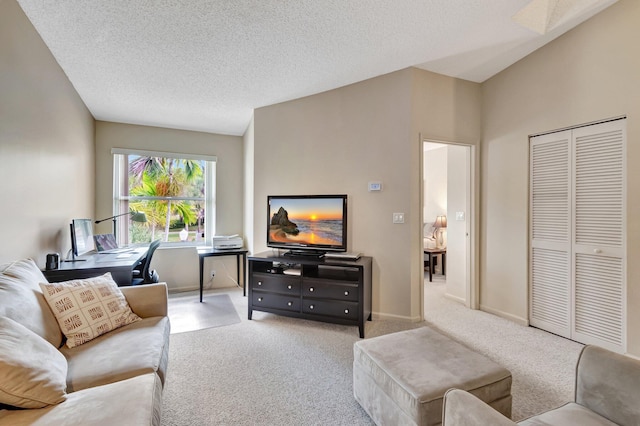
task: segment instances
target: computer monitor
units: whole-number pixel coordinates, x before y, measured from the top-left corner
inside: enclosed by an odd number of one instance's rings
[[[72,249],[74,256],[79,256],[95,250],[95,247],[93,235],[93,225],[91,219],[72,219],[71,229]]]

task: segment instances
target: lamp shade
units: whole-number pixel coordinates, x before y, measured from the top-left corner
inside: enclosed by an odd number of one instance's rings
[[[447,226],[447,219],[445,215],[439,215],[441,216],[437,216],[434,226],[436,228],[446,228]]]
[[[134,211],[131,215],[131,220],[135,222],[145,223],[147,222],[147,218],[145,213],[141,211]]]

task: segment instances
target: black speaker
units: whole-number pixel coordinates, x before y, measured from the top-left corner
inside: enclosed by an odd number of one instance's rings
[[[60,257],[58,253],[51,253],[46,255],[46,270],[55,270],[59,268],[60,261]]]

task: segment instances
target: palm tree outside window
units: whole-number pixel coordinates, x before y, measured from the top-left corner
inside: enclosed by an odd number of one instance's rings
[[[114,149],[114,214],[131,210],[144,212],[147,218],[147,223],[140,223],[124,220],[118,223],[119,244],[147,243],[156,239],[162,239],[164,245],[204,245],[214,233],[215,213],[215,157],[171,153]]]

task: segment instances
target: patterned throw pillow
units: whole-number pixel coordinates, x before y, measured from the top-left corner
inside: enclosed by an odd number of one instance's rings
[[[39,283],[46,300],[54,314],[63,334],[67,337],[67,346],[71,348],[80,345],[108,332],[140,320],[138,316],[132,312],[124,296],[113,280],[110,273],[89,279],[81,279],[57,283]]]

